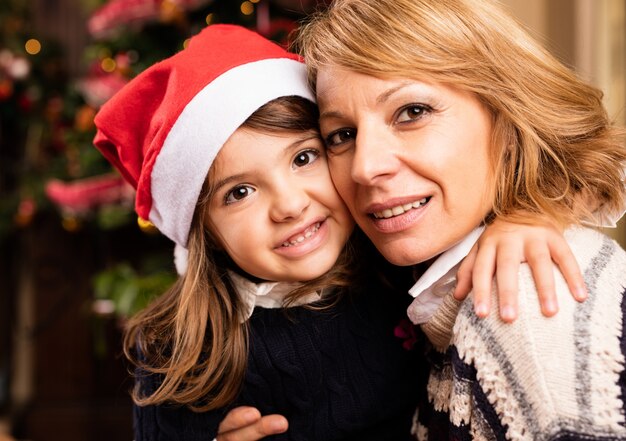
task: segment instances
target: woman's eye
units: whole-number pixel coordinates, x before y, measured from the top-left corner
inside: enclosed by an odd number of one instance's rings
[[[226,193],[224,197],[224,201],[226,205],[228,205],[242,200],[250,195],[256,191],[255,189],[249,186],[244,185],[240,185],[235,187]]]
[[[352,129],[339,129],[329,134],[325,139],[326,144],[327,148],[331,148],[340,145],[353,139],[356,137],[356,130]]]
[[[418,120],[425,116],[430,110],[429,106],[421,105],[410,105],[401,110],[400,111],[396,120],[399,123],[407,122],[412,121]]]
[[[317,160],[321,153],[317,150],[305,150],[296,154],[293,160],[293,164],[295,168],[303,167]]]

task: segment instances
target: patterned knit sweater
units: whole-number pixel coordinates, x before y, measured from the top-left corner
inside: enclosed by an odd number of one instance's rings
[[[401,338],[396,337],[396,326],[404,319],[409,297],[373,284],[366,290],[346,294],[338,304],[326,310],[315,310],[300,306],[286,309],[255,307],[249,321],[250,337],[249,360],[244,384],[240,395],[231,407],[210,412],[196,413],[185,407],[167,405],[135,407],[135,441],[163,441],[167,440],[210,441],[216,436],[218,425],[232,406],[247,405],[256,407],[264,414],[282,413],[289,421],[289,432],[266,439],[323,441],[327,440],[398,441],[411,439],[410,431],[417,400],[414,391],[426,386],[417,384],[416,369],[424,365],[420,350],[409,351]],[[154,376],[138,379],[145,392],[155,391],[160,379]]]
[[[511,326],[501,322],[496,310],[486,319],[477,319],[469,301],[461,305],[448,296],[435,316],[422,328],[434,344],[429,356],[431,367],[427,390],[416,414],[412,433],[420,440],[626,440],[625,414],[626,382],[624,367],[626,344],[624,321],[624,295],[626,283],[626,253],[614,241],[593,230],[579,228],[566,231],[566,238],[577,258],[589,291],[589,297],[582,305],[575,302],[559,272],[555,268],[556,288],[560,311],[554,318],[542,317],[534,283],[528,266],[522,267],[519,276],[519,317]],[[498,304],[494,294],[492,305]]]

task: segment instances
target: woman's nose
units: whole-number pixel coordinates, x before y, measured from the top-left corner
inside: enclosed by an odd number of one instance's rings
[[[398,162],[392,146],[392,139],[388,136],[386,136],[384,127],[365,127],[361,126],[358,130],[356,139],[355,150],[351,170],[352,179],[356,182],[363,185],[375,185],[376,181],[392,175],[396,170]]]

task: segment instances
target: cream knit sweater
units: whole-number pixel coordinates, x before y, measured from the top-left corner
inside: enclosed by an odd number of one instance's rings
[[[566,231],[566,238],[577,258],[589,290],[589,297],[582,305],[574,301],[559,271],[555,268],[556,288],[560,311],[554,318],[546,318],[541,314],[536,290],[530,270],[526,264],[521,267],[519,277],[519,318],[512,324],[502,323],[495,307],[488,318],[478,319],[473,312],[471,300],[460,305],[449,295],[433,318],[421,327],[434,345],[440,361],[432,367],[428,383],[428,413],[423,407],[416,415],[414,433],[418,439],[426,439],[433,424],[440,424],[442,419],[425,421],[425,414],[448,413],[448,430],[466,434],[468,439],[484,440],[499,439],[498,429],[510,440],[605,439],[626,439],[623,392],[626,388],[624,373],[624,352],[626,348],[623,319],[624,310],[623,299],[626,283],[626,253],[611,239],[591,229],[577,228]],[[463,439],[467,437],[456,434],[450,438]],[[497,305],[494,288],[492,304]]]

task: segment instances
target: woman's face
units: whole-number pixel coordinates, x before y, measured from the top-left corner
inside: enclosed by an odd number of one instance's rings
[[[413,265],[436,256],[459,241],[480,223],[492,206],[494,181],[489,158],[492,130],[490,114],[473,94],[438,83],[403,79],[382,79],[331,66],[320,70],[317,79],[317,91],[322,135],[327,145],[329,166],[334,184],[359,225],[387,260],[397,265]]]

